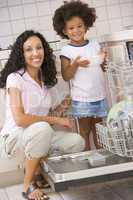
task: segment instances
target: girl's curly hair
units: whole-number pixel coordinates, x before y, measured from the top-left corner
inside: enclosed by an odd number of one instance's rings
[[[36,32],[32,30],[26,30],[17,38],[13,46],[8,60],[4,68],[0,73],[0,88],[4,88],[6,85],[6,80],[8,75],[13,72],[16,72],[21,69],[24,68],[24,72],[26,69],[26,65],[25,61],[24,54],[23,46],[27,39],[28,39],[33,36],[34,36],[38,37],[41,41],[43,46],[45,55],[43,63],[41,67],[42,78],[44,83],[47,87],[51,87],[55,85],[57,82],[56,73],[57,75],[54,58],[52,51],[52,50],[49,46],[48,42],[46,40],[43,36],[43,35],[38,32]]]
[[[85,3],[78,0],[74,1],[71,1],[67,2],[56,10],[53,17],[53,25],[54,29],[57,33],[59,35],[63,38],[69,39],[63,32],[64,29],[67,21],[71,19],[71,18],[76,16],[81,18],[83,21],[85,25],[87,30],[90,28],[88,27],[92,27],[96,19],[96,15],[95,8],[91,8]]]

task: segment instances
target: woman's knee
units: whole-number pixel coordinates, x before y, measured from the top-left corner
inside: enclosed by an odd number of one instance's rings
[[[52,137],[54,133],[54,131],[48,123],[47,123],[40,122],[35,124],[33,128],[34,128],[33,133],[32,130],[28,130],[26,131],[31,131],[30,137],[29,141],[28,138],[27,138],[24,145],[25,153],[26,157],[31,159],[32,158],[38,158],[47,155],[49,150]],[[25,134],[26,136],[26,133]]]
[[[78,134],[75,134],[73,140],[73,141],[75,144],[73,150],[75,152],[80,152],[84,150],[85,146],[85,141],[83,137]]]
[[[83,151],[85,147],[85,142],[83,138],[83,137],[76,133],[70,133],[69,138],[68,137],[69,141],[68,146],[66,147],[68,147],[66,151],[68,151],[65,153],[74,153]]]
[[[50,125],[46,122],[39,122],[35,123],[25,129],[23,136],[23,138],[29,140],[29,139],[31,140],[35,138],[36,136],[38,139],[39,135],[42,139],[43,136],[44,138],[50,136],[51,138],[51,134],[52,135],[54,131]]]

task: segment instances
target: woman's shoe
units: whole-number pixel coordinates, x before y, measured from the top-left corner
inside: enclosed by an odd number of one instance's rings
[[[23,198],[24,198],[28,200],[36,200],[34,199],[29,197],[29,195],[37,189],[38,189],[38,187],[35,183],[31,183],[28,188],[26,192],[22,192],[22,194]],[[40,200],[48,200],[51,199],[47,196],[48,195],[43,192],[42,197],[41,195]],[[38,200],[39,200],[39,199],[38,198]]]

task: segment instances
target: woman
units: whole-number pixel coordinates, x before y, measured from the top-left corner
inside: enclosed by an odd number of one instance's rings
[[[66,118],[48,116],[49,110],[51,106],[50,88],[54,86],[57,82],[55,65],[52,53],[47,42],[41,34],[32,30],[23,32],[16,40],[14,44],[8,61],[4,68],[0,74],[0,88],[6,88],[6,119],[0,135],[0,142],[2,147],[5,151],[0,156],[8,155],[13,156],[17,153],[18,149],[24,152],[25,160],[25,166],[24,185],[22,194],[24,198],[33,200],[44,199],[50,199],[47,195],[38,188],[36,184],[33,185],[34,176],[39,166],[40,159],[43,157],[47,157],[49,153],[58,150],[63,153],[68,153],[82,151],[84,148],[84,140],[77,134],[72,133],[62,134],[53,130],[50,125],[61,125],[70,127],[70,121]]]

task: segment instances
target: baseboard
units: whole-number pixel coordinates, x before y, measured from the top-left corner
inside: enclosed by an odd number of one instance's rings
[[[0,175],[0,188],[4,187],[8,187],[9,186],[18,184],[23,183],[23,179],[24,175],[23,169],[16,169],[18,170],[14,170],[7,172],[1,172]]]

